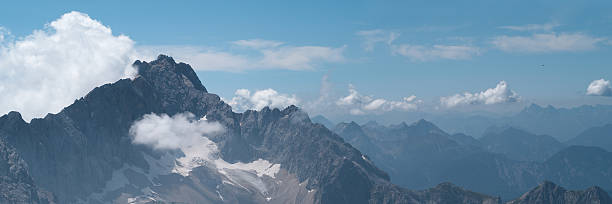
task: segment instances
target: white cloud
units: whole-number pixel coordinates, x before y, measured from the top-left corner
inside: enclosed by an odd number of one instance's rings
[[[370,30],[358,31],[355,35],[362,37],[364,41],[363,46],[366,51],[373,51],[374,48],[376,44],[380,43],[384,43],[388,45],[390,45],[394,40],[400,36],[400,34],[395,32],[387,31],[379,29],[374,29],[376,30]]]
[[[283,68],[293,70],[304,70],[313,69],[316,64],[320,62],[340,62],[344,60],[343,52],[345,47],[335,48],[316,46],[309,46],[293,47],[287,46],[285,47],[280,47],[273,49],[268,49],[260,50],[264,57],[258,62],[260,67]]]
[[[558,23],[548,23],[544,24],[530,24],[518,26],[500,26],[499,28],[511,30],[520,31],[550,31],[556,27],[560,26],[559,25]]]
[[[179,61],[185,62],[191,65],[195,70],[208,71],[241,71],[248,70],[253,68],[252,59],[245,55],[236,54],[228,52],[220,51],[218,49],[207,47],[185,46],[138,46],[137,51],[140,59],[147,61],[155,60],[158,54],[162,53],[172,57]]]
[[[132,137],[132,142],[135,144],[142,144],[150,146],[155,149],[164,150],[179,149],[190,146],[200,140],[203,136],[222,133],[224,130],[223,126],[216,122],[209,122],[204,118],[199,120],[195,119],[194,115],[188,112],[177,114],[171,117],[165,114],[159,115],[151,114],[144,115],[142,119],[135,122],[130,128],[130,134]]]
[[[502,51],[511,52],[541,53],[550,52],[575,51],[591,50],[596,48],[598,44],[606,39],[593,37],[579,33],[563,33],[559,34],[551,33],[549,34],[534,34],[530,36],[498,36],[493,39],[492,44]]]
[[[182,46],[143,46],[138,48],[139,53],[142,58],[146,60],[155,58],[160,53],[164,53],[174,57],[178,60],[188,62],[195,70],[210,71],[221,71],[238,72],[257,69],[277,69],[300,70],[310,70],[323,63],[335,63],[344,61],[344,47],[337,48],[321,46],[293,46],[285,45],[281,42],[257,39],[253,40],[241,40],[232,42],[232,44],[245,49],[234,52],[224,51],[223,49],[208,47]]]
[[[434,45],[429,47],[418,45],[400,44],[402,45],[391,45],[392,54],[404,56],[414,61],[427,61],[441,59],[459,60],[470,59],[474,56],[480,55],[480,50],[478,47],[463,45]]]
[[[353,115],[362,115],[368,113],[379,113],[397,110],[404,111],[410,111],[418,109],[418,104],[423,102],[420,100],[416,100],[416,96],[405,97],[399,101],[391,101],[384,99],[380,98],[376,99],[372,97],[359,94],[353,85],[349,85],[349,95],[340,98],[336,101],[336,105],[342,107],[346,107],[349,109],[349,113]]]
[[[63,15],[58,19],[46,25],[43,30],[36,30],[30,35],[16,40],[12,40],[2,37],[3,42],[0,47],[0,95],[5,96],[0,102],[0,112],[5,113],[12,110],[20,111],[26,120],[43,116],[50,112],[57,112],[97,86],[114,81],[126,76],[132,70],[130,57],[133,51],[133,42],[129,37],[122,35],[113,35],[110,28],[91,18],[86,14],[75,12],[71,12]],[[4,28],[0,35],[5,36],[10,33]]]
[[[235,91],[235,96],[229,101],[225,101],[236,111],[255,110],[259,110],[267,106],[271,108],[285,108],[291,105],[297,105],[299,102],[298,98],[294,95],[281,94],[273,89],[258,90],[251,94],[251,92],[247,89],[239,89]]]
[[[589,85],[587,89],[587,95],[602,96],[612,96],[612,87],[610,81],[602,79],[592,81]]]
[[[442,105],[449,108],[454,107],[459,105],[476,104],[486,104],[486,105],[503,103],[516,102],[520,100],[519,95],[515,91],[511,90],[505,81],[500,81],[495,88],[490,88],[484,91],[476,93],[472,93],[466,92],[462,95],[460,94],[456,94],[452,96],[446,97],[442,97],[440,100]]]

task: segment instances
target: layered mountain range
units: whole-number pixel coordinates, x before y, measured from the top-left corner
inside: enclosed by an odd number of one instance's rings
[[[542,182],[550,181],[572,189],[582,189],[597,185],[608,191],[612,189],[612,153],[595,146],[574,146],[560,142],[548,135],[536,135],[514,127],[501,127],[491,128],[479,139],[463,134],[448,134],[432,123],[424,120],[420,120],[412,124],[401,123],[397,125],[384,126],[372,121],[361,125],[354,122],[338,124],[334,130],[348,142],[369,156],[374,163],[390,174],[392,182],[409,189],[422,189],[447,181],[482,193],[501,196],[503,200],[512,200]]]
[[[455,114],[427,115],[421,116],[437,124],[442,128],[453,133],[463,133],[477,137],[484,135],[491,126],[510,126],[518,128],[540,135],[549,135],[560,141],[564,142],[575,137],[577,135],[590,128],[612,124],[612,105],[585,105],[569,108],[561,108],[550,106],[542,106],[535,104],[531,104],[523,109],[518,113],[507,116],[499,116],[483,114],[477,114],[473,115],[467,114]]]
[[[293,105],[282,110],[266,108],[259,111],[235,112],[216,95],[208,92],[189,65],[175,62],[171,57],[160,55],[157,60],[150,62],[135,61],[134,66],[139,73],[134,79],[125,79],[98,87],[58,113],[25,122],[16,111],[0,117],[0,203],[208,203],[500,203],[500,198],[469,191],[449,183],[440,184],[425,190],[410,190],[392,184],[387,173],[380,169],[365,155],[322,125],[311,122],[308,115]],[[190,143],[172,148],[156,148],[167,146],[174,132],[187,135],[189,128],[181,129],[173,121],[178,119],[187,125],[213,123],[223,127],[223,131],[194,138]],[[146,127],[155,129],[166,123],[171,123],[170,128],[161,128],[162,138],[153,145],[135,142],[134,126],[150,120],[161,122],[143,126],[147,137],[160,132],[146,132]]]

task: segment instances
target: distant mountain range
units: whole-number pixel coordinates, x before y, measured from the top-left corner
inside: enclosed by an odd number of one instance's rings
[[[504,199],[514,198],[541,182],[548,180],[573,189],[586,188],[593,185],[598,185],[608,190],[612,189],[612,154],[598,147],[568,146],[547,135],[537,135],[512,127],[499,128],[487,131],[484,137],[477,139],[464,134],[448,134],[432,123],[424,120],[420,120],[412,124],[401,123],[397,125],[383,126],[371,121],[362,125],[354,123],[340,123],[334,130],[347,141],[370,157],[374,163],[389,173],[393,182],[408,188],[419,189],[430,187],[442,182],[451,182],[479,192],[492,195],[499,195]]]
[[[532,104],[518,113],[510,116],[498,117],[475,115],[470,116],[460,115],[450,116],[452,115],[429,115],[425,117],[438,124],[442,128],[453,133],[463,133],[479,137],[483,135],[490,126],[510,126],[515,127],[537,134],[549,135],[560,141],[566,141],[574,137],[580,133],[590,128],[608,124],[612,124],[612,105],[587,105],[571,108],[557,108],[550,106],[543,107],[536,104]]]

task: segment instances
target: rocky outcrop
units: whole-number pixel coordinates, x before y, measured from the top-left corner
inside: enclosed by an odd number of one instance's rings
[[[606,192],[600,188],[595,186],[582,190],[567,190],[551,182],[545,181],[535,188],[524,194],[518,199],[509,202],[506,204],[546,204],[550,203],[561,204],[605,204],[612,203],[612,200]]]

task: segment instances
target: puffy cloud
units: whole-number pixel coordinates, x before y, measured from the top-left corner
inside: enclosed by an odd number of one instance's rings
[[[281,42],[257,39],[253,40],[241,40],[232,42],[232,44],[245,49],[234,52],[229,52],[219,48],[207,47],[183,46],[144,46],[137,48],[141,58],[146,60],[155,58],[158,53],[165,53],[181,61],[189,62],[196,70],[209,71],[224,71],[237,72],[258,69],[277,69],[300,70],[310,70],[323,63],[336,63],[344,61],[344,46],[339,48],[320,46],[295,46],[285,45]]]
[[[374,29],[376,30],[367,30],[359,31],[355,34],[360,37],[364,39],[363,46],[366,51],[373,51],[374,48],[376,44],[381,43],[385,43],[389,46],[394,40],[400,36],[400,34],[399,33],[387,31],[379,29]]]
[[[12,110],[20,111],[26,120],[36,117],[41,117],[50,112],[57,112],[97,86],[114,81],[127,76],[133,70],[130,65],[132,61],[133,42],[129,37],[122,35],[113,35],[110,28],[82,13],[76,12],[71,12],[63,15],[58,19],[47,24],[44,29],[35,31],[28,36],[14,40],[4,37],[11,34],[5,29],[0,29],[1,40],[5,42],[0,43],[0,95],[4,96],[0,103],[0,112],[5,113]]]
[[[229,101],[225,101],[236,111],[255,110],[259,110],[267,106],[273,108],[284,108],[291,105],[295,105],[299,103],[299,101],[295,95],[280,94],[273,89],[258,90],[251,94],[251,92],[247,89],[239,89],[235,91],[235,96]]]
[[[144,115],[142,119],[137,121],[131,126],[129,131],[134,144],[142,144],[150,146],[156,149],[163,150],[180,149],[197,143],[203,136],[222,133],[224,130],[223,126],[216,122],[209,122],[204,118],[197,120],[192,113],[187,112],[178,114],[171,117],[165,114],[158,115],[154,114],[150,114]]]
[[[476,55],[480,55],[480,49],[476,47],[464,45],[434,45],[429,47],[418,45],[400,44],[402,45],[392,45],[391,48],[393,54],[407,57],[411,60],[416,61],[427,61],[441,59],[460,60],[469,59]]]
[[[368,113],[379,113],[397,110],[404,111],[410,111],[418,109],[418,104],[423,102],[420,100],[416,100],[416,96],[405,97],[399,101],[391,101],[384,99],[380,98],[376,99],[372,97],[368,96],[362,95],[357,91],[353,85],[349,85],[349,95],[340,98],[336,101],[336,105],[349,108],[349,113],[353,115],[362,115]]]
[[[519,95],[515,91],[511,90],[505,81],[500,81],[495,88],[490,88],[484,91],[476,93],[472,93],[466,92],[463,94],[456,94],[452,96],[446,97],[442,97],[440,100],[442,105],[449,108],[454,107],[459,105],[474,104],[486,104],[486,105],[503,103],[516,102],[520,100]]]
[[[559,25],[558,23],[548,23],[544,24],[530,24],[519,26],[500,26],[499,28],[511,30],[520,31],[550,31],[556,27],[560,26]]]
[[[548,52],[577,51],[591,50],[596,48],[598,44],[606,39],[593,37],[579,33],[563,33],[559,34],[551,33],[549,34],[534,34],[530,36],[498,36],[493,39],[492,44],[502,51],[511,52],[541,53]]]
[[[610,81],[602,79],[592,81],[589,85],[587,89],[587,95],[602,96],[612,96],[612,87]]]

